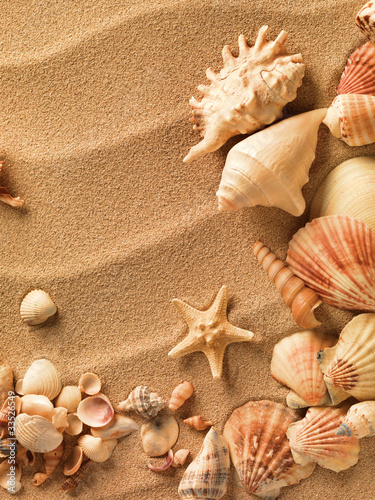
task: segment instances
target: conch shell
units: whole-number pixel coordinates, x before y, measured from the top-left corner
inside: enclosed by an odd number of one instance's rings
[[[322,324],[314,317],[314,310],[322,303],[315,291],[305,286],[304,282],[293,274],[291,270],[286,267],[284,263],[280,260],[266,247],[262,243],[258,241],[253,248],[254,253],[260,263],[283,298],[286,305],[292,310],[292,314],[297,324],[305,328],[312,329]]]
[[[58,447],[63,440],[62,434],[58,432],[53,423],[41,416],[36,415],[30,416],[24,413],[20,413],[15,420],[15,437],[24,448],[36,453],[43,453],[51,451]]]
[[[160,456],[166,453],[170,450],[177,440],[179,432],[179,428],[176,419],[170,415],[159,415],[152,418],[142,425],[141,432],[142,446],[147,455],[154,457]]]
[[[214,424],[210,421],[205,421],[202,416],[198,415],[200,416],[194,416],[183,420],[184,423],[195,429],[200,431],[205,430]]]
[[[375,7],[373,1],[369,1],[361,8],[356,17],[356,24],[358,27],[366,36],[371,42],[375,42]]]
[[[134,410],[145,418],[149,417],[153,417],[157,415],[159,411],[165,407],[166,403],[157,393],[153,393],[149,391],[148,387],[144,386],[138,386],[133,390],[125,401],[119,403],[118,408],[125,411],[130,410]]]
[[[229,479],[230,469],[230,462],[228,446],[224,437],[218,434],[213,427],[207,434],[204,440],[203,445],[198,455],[186,470],[181,480],[178,490],[179,498],[186,499],[208,499],[213,500],[220,499],[225,495]]]
[[[369,41],[354,51],[349,58],[337,89],[337,94],[358,94],[375,95],[375,84],[373,75],[375,71],[375,45]]]
[[[172,393],[171,398],[169,402],[169,409],[173,411],[177,410],[178,408],[182,406],[184,402],[192,396],[194,389],[192,384],[188,381],[184,381],[175,388]]]
[[[295,99],[297,92],[297,88],[301,85],[305,70],[301,54],[289,56],[284,46],[288,36],[286,31],[281,32],[275,41],[265,42],[269,26],[263,26],[259,31],[254,47],[249,47],[243,34],[239,38],[239,55],[236,59],[232,54],[229,46],[225,46],[222,51],[224,67],[217,75],[210,67],[205,74],[210,82],[209,86],[200,85],[197,89],[204,95],[200,102],[193,98],[189,101],[193,111],[191,120],[194,124],[194,130],[198,130],[204,138],[199,144],[192,148],[183,161],[188,162],[203,154],[218,150],[230,137],[240,134],[252,133],[263,128],[276,120],[282,117],[282,109],[287,103]]]
[[[18,380],[16,386],[16,392],[23,395],[33,394],[46,396],[48,399],[52,400],[60,393],[62,386],[61,380],[54,365],[48,360],[44,358],[34,361],[25,374],[24,379]]]
[[[315,158],[319,126],[326,114],[327,109],[319,109],[297,115],[277,123],[260,132],[251,136],[235,145],[228,154],[217,195],[219,203],[219,210],[234,210],[257,205],[277,207],[295,216],[301,215],[305,209],[305,201],[302,194],[302,188],[309,180],[308,173],[311,165]]]
[[[13,198],[5,187],[1,186],[0,187],[0,201],[1,201],[11,206],[16,207],[20,207],[22,206],[24,202],[20,197],[14,198]],[[4,160],[0,161],[0,173],[3,166]]]
[[[43,456],[46,472],[44,473],[36,473],[34,476],[33,483],[36,487],[40,485],[51,475],[58,465],[63,455],[64,451],[64,443],[62,442],[57,448],[49,452],[44,453]]]
[[[57,308],[48,293],[42,290],[33,290],[26,295],[23,300],[20,307],[20,314],[23,321],[29,325],[38,325],[44,323],[48,318],[56,313]]]
[[[351,406],[336,433],[338,435],[353,436],[359,439],[368,436],[375,436],[375,401],[364,401]]]

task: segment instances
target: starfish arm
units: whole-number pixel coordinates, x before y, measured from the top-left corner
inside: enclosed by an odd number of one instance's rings
[[[195,309],[191,306],[179,299],[173,299],[172,302],[173,304],[177,309],[179,313],[182,317],[187,323],[190,327],[192,325],[201,311],[199,311]]]
[[[215,379],[220,379],[222,374],[223,364],[224,355],[227,344],[216,344],[215,347],[207,347],[202,350],[208,359],[213,377]]]
[[[200,345],[201,343],[192,336],[190,334],[175,347],[168,353],[168,356],[172,358],[178,358],[190,353],[194,352],[199,351],[201,350]]]
[[[254,335],[254,333],[234,326],[231,324],[229,322],[226,328],[226,337],[228,341],[228,343],[236,342],[249,341],[253,339]]]
[[[221,320],[228,317],[226,312],[227,310],[228,296],[228,288],[224,285],[223,285],[217,295],[214,302],[210,308],[209,313],[215,318]]]

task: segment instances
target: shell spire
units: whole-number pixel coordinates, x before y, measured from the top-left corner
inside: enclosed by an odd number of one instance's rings
[[[124,411],[130,410],[134,410],[145,418],[149,417],[153,417],[157,415],[159,411],[165,407],[166,403],[157,393],[152,393],[147,386],[138,386],[133,390],[125,401],[119,403],[118,408]]]
[[[282,117],[282,108],[296,97],[297,89],[301,84],[305,69],[301,54],[293,55],[288,55],[285,46],[288,35],[286,31],[281,31],[276,40],[267,42],[266,37],[268,30],[268,26],[263,26],[259,31],[254,47],[249,48],[244,35],[239,36],[239,57],[234,57],[228,45],[224,47],[222,53],[224,65],[223,69],[217,74],[209,67],[206,73],[210,86],[201,85],[197,88],[203,95],[201,102],[193,97],[189,102],[193,109],[190,121],[194,123],[194,129],[200,132],[203,140],[191,149],[188,155],[184,158],[184,162],[188,162],[203,154],[217,150],[231,137],[239,134],[252,133],[263,128],[278,119]]]

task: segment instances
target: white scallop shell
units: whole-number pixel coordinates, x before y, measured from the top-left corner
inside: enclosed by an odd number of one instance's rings
[[[96,437],[89,435],[83,435],[78,438],[78,444],[82,449],[84,454],[91,460],[95,462],[103,462],[110,458],[112,451],[109,447],[105,445],[103,441],[100,437]]]
[[[82,398],[81,390],[76,386],[64,386],[55,401],[55,406],[63,407],[67,409],[68,413],[75,413]]]
[[[15,436],[20,443],[28,450],[38,453],[44,453],[53,450],[59,446],[63,439],[62,434],[58,432],[52,422],[41,416],[36,415],[30,416],[24,413],[20,413],[15,420]]]
[[[51,316],[55,314],[58,309],[48,294],[42,290],[33,290],[26,295],[21,303],[20,314],[23,321],[29,325],[37,325],[43,323]]]
[[[19,384],[17,383],[16,388],[17,392],[26,395],[31,394],[44,395],[52,400],[60,393],[62,386],[61,380],[54,365],[48,360],[44,358],[34,361],[27,371],[22,382],[22,389],[19,388]]]

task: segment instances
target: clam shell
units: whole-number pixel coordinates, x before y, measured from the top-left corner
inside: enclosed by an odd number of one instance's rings
[[[30,416],[24,413],[20,413],[15,420],[15,436],[19,443],[26,448],[26,449],[36,453],[44,453],[53,450],[59,446],[63,439],[62,434],[58,432],[52,422],[41,416],[36,415]]]
[[[318,360],[321,369],[324,375],[324,379],[334,404],[346,399],[351,395],[360,401],[371,400],[375,399],[375,314],[367,313],[355,317],[348,323],[341,333],[338,342],[335,347],[327,348],[323,351],[319,353]]]
[[[294,460],[301,465],[305,465],[311,462],[316,462],[321,466],[338,472],[357,464],[360,448],[358,439],[354,437],[340,436],[336,434],[337,429],[340,425],[347,411],[347,406],[340,408],[335,408],[313,407],[308,410],[304,419],[289,426],[287,434],[292,452]]]
[[[251,401],[235,410],[226,423],[224,429],[224,436],[227,440],[232,461],[237,471],[240,480],[246,491],[261,497],[276,498],[280,492],[281,487],[296,484],[301,480],[310,476],[314,469],[315,464],[310,463],[305,466],[298,465],[294,462],[286,435],[288,425],[300,418],[297,412],[288,408],[281,404],[265,400],[263,401]]]
[[[14,391],[13,376],[13,372],[9,364],[3,361],[0,361],[0,407],[2,407],[5,401],[8,397],[10,392]]]
[[[82,398],[80,389],[76,386],[64,386],[55,401],[55,406],[67,408],[68,413],[75,413]]]
[[[177,440],[179,432],[179,428],[176,419],[170,415],[159,415],[152,418],[142,425],[141,432],[142,446],[147,455],[154,457],[160,456],[166,453],[170,450]]]
[[[76,413],[72,413],[67,415],[68,426],[65,430],[66,434],[73,435],[77,435],[81,433],[83,428],[83,422],[81,421]]]
[[[353,436],[359,439],[368,436],[375,436],[375,401],[364,401],[351,406],[336,433],[338,435]]]
[[[271,365],[271,373],[274,378],[292,390],[287,399],[288,406],[295,408],[330,404],[331,402],[317,359],[318,352],[337,343],[337,338],[310,331],[305,331],[294,334],[283,339],[275,345]],[[295,394],[300,397],[295,398]]]
[[[375,47],[373,43],[368,42],[354,51],[349,58],[347,64],[343,73],[337,90],[338,94],[358,94],[375,95],[375,82],[374,78],[375,70]]]
[[[173,411],[177,410],[178,408],[182,406],[184,402],[192,396],[194,389],[193,385],[189,381],[184,381],[175,388],[172,393],[171,398],[169,402],[169,409]]]
[[[375,232],[362,222],[346,216],[328,216],[314,220],[296,233],[290,243],[287,258],[287,262],[294,274],[301,278],[309,287],[316,291],[323,301],[331,305],[344,309],[368,311],[375,311]]]
[[[214,428],[211,428],[204,440],[203,445],[198,455],[186,470],[181,480],[178,490],[179,498],[186,499],[209,499],[213,500],[220,499],[225,495],[229,479],[230,469],[230,461],[228,447],[227,443],[224,437],[218,434]]]
[[[94,396],[90,396],[81,401],[78,406],[77,413],[78,417],[84,424],[95,427],[102,427],[108,424],[112,420],[114,415],[114,411],[112,406],[109,400],[104,394],[99,393]]]
[[[370,41],[375,42],[375,6],[373,1],[369,1],[361,8],[356,17],[356,24],[358,27],[366,36]]]
[[[194,416],[183,420],[184,423],[195,429],[200,431],[205,430],[214,424],[210,421],[205,421],[202,416],[198,415],[200,416]]]
[[[190,452],[188,449],[178,449],[174,454],[172,463],[172,467],[176,468],[180,466],[184,465]]]
[[[110,458],[112,451],[106,446],[101,438],[88,435],[83,435],[78,438],[78,444],[82,449],[84,454],[91,460],[95,462],[103,462]]]
[[[101,386],[101,381],[99,377],[95,374],[93,373],[85,373],[80,377],[79,384],[79,390],[89,395],[94,395],[100,392]]]
[[[26,295],[21,303],[20,312],[21,317],[24,322],[29,325],[36,325],[44,323],[49,317],[55,314],[58,309],[48,294],[42,290],[33,290]]]
[[[144,386],[138,386],[133,390],[125,401],[119,403],[118,408],[125,411],[130,410],[134,410],[145,418],[149,417],[153,417],[157,415],[159,411],[165,407],[166,403],[164,400],[155,393],[151,393],[148,387]]]
[[[311,208],[310,215],[311,220],[320,217],[334,215],[345,215],[362,221],[373,230],[375,230],[375,157],[358,157],[347,160],[339,165],[331,171],[320,186],[314,197]]]
[[[54,408],[53,404],[47,396],[31,394],[20,397],[21,405],[20,411],[29,415],[39,415],[44,417],[51,421],[52,415]]]
[[[65,462],[64,469],[64,475],[69,476],[73,475],[76,471],[77,472],[80,467],[82,463],[83,457],[83,451],[81,447],[76,445],[73,449],[72,453],[68,460]]]
[[[139,429],[139,425],[133,420],[127,417],[120,415],[115,415],[111,422],[104,427],[96,428],[92,427],[91,430],[92,435],[96,437],[100,437],[104,439],[120,438],[129,434]]]
[[[219,203],[219,210],[234,210],[257,205],[277,207],[295,216],[301,215],[305,209],[305,201],[302,194],[302,188],[309,180],[308,173],[315,156],[319,127],[326,114],[327,109],[318,109],[283,120],[260,132],[249,137],[235,145],[228,154],[217,195]]]
[[[43,395],[52,400],[60,393],[62,386],[61,380],[54,365],[48,360],[43,358],[44,359],[35,360],[27,371],[23,379],[22,384],[21,394],[27,395],[30,394]]]
[[[1,463],[0,468],[0,486],[8,491],[8,492],[13,494],[18,492],[22,486],[20,479],[21,479],[22,471],[20,465],[17,463],[11,465],[7,459]]]
[[[301,54],[290,56],[286,54],[285,43],[289,34],[283,30],[275,41],[267,42],[266,36],[269,27],[263,26],[259,31],[254,47],[249,47],[243,34],[239,38],[239,55],[236,59],[232,54],[228,45],[223,48],[224,68],[217,75],[210,67],[205,74],[210,82],[209,86],[200,85],[197,89],[204,95],[200,102],[194,98],[189,101],[193,109],[191,120],[194,124],[194,130],[198,130],[204,138],[199,144],[191,148],[189,153],[184,159],[185,163],[203,154],[217,150],[231,137],[238,134],[252,133],[263,128],[282,116],[282,110],[286,103],[296,98],[297,88],[301,85],[305,69]]]

